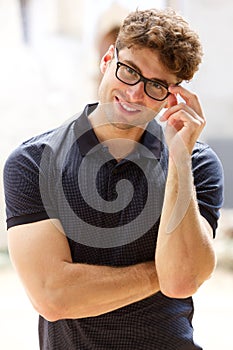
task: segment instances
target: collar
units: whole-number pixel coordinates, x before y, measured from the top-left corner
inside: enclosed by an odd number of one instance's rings
[[[82,156],[93,153],[102,148],[103,146],[99,141],[88,119],[89,114],[93,112],[98,105],[98,103],[93,103],[86,106],[84,110],[76,120],[75,122],[74,129],[77,140],[79,144],[80,150]],[[144,157],[160,159],[163,146],[164,142],[164,138],[163,131],[160,125],[153,119],[148,125],[146,129],[141,138],[140,142],[144,147],[140,147],[140,152]]]

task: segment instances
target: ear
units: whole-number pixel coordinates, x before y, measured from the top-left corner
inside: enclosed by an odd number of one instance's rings
[[[100,69],[103,74],[104,74],[107,68],[109,63],[110,63],[114,56],[114,45],[110,45],[109,49],[107,51],[103,56],[100,63]]]

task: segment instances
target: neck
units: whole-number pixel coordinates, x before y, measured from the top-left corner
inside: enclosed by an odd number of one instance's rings
[[[146,128],[148,123],[141,125],[129,125],[121,123],[111,123],[106,120],[105,114],[97,108],[88,117],[91,124],[96,135],[100,142],[108,141],[114,139],[125,139],[137,142],[139,141]]]
[[[114,157],[115,159],[120,160],[133,151],[137,146],[137,144],[140,140],[146,128],[147,124],[138,126],[129,126],[117,123],[110,123],[106,121],[102,114],[95,110],[88,118],[99,141],[104,144],[108,147],[109,151]]]

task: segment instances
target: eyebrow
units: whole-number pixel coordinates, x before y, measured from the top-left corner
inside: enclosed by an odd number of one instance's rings
[[[145,78],[151,81],[154,81],[159,82],[166,86],[168,88],[170,84],[167,80],[164,80],[156,78]],[[125,64],[131,65],[129,66],[133,68],[136,70],[136,71],[142,75],[142,73],[140,69],[131,61],[129,60],[125,60],[126,63]],[[125,62],[121,62],[123,63]]]

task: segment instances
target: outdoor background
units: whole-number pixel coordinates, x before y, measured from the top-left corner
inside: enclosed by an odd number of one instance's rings
[[[0,278],[0,350],[38,350],[37,315],[30,304],[21,284],[11,265],[8,254],[2,175],[3,166],[8,155],[18,144],[34,135],[58,126],[83,108],[85,104],[96,101],[96,89],[99,79],[98,63],[103,49],[107,43],[105,36],[111,29],[117,26],[128,11],[136,8],[157,7],[162,8],[168,6],[175,8],[185,17],[199,34],[204,48],[204,59],[199,72],[187,86],[199,95],[207,117],[207,126],[202,135],[202,140],[208,142],[215,150],[222,161],[225,172],[225,201],[215,243],[218,260],[218,265],[214,276],[202,286],[194,297],[196,312],[194,320],[195,338],[206,350],[232,350],[233,338],[232,328],[233,318],[233,188],[232,184],[233,164],[232,158],[233,144],[233,123],[232,119],[233,101],[232,83],[233,79],[232,59],[233,55],[232,35],[233,31],[233,2],[229,0],[160,0],[131,0],[125,1],[91,0],[0,0],[0,116],[1,120],[0,137]]]

